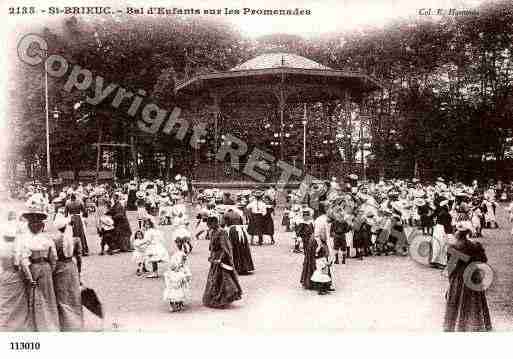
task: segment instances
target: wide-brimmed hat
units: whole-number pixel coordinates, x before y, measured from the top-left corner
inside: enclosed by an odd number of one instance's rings
[[[177,181],[181,179],[182,178],[180,174],[179,174],[175,176],[175,180]]]
[[[439,177],[435,180],[438,182],[444,182],[444,179],[441,177]]]
[[[67,226],[70,222],[69,218],[64,217],[66,216],[61,215],[57,215],[53,223],[56,229],[61,229]]]
[[[392,189],[388,191],[388,196],[395,197],[399,196],[399,191],[397,189],[393,188]]]
[[[415,198],[414,202],[413,202],[415,206],[420,207],[424,206],[426,203],[426,201],[424,199],[420,198]]]
[[[137,191],[136,193],[136,197],[139,199],[143,199],[145,197],[145,193],[142,191]]]
[[[150,215],[146,215],[148,216],[144,217],[143,222],[144,224],[149,223],[153,226],[151,227],[157,227],[157,222],[155,218]]]
[[[459,231],[473,231],[473,227],[471,222],[469,221],[461,221],[456,223],[456,230]]]
[[[264,192],[261,190],[257,189],[252,192],[252,195],[256,198],[262,198],[264,196]]]
[[[33,211],[35,212],[27,212],[22,214],[22,217],[28,221],[30,223],[34,223],[41,222],[47,219],[47,217],[48,217],[46,213],[37,211]]]
[[[114,228],[114,222],[112,218],[112,217],[105,215],[101,217],[100,218],[100,223],[104,228],[106,230],[110,230]]]
[[[16,238],[17,232],[17,228],[15,224],[8,224],[3,227],[2,230],[2,236],[7,239],[12,239]]]
[[[448,205],[449,201],[446,199],[441,201],[440,202],[440,206],[444,206]]]

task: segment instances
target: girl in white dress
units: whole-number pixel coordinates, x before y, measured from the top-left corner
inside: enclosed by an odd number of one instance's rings
[[[152,273],[147,276],[147,278],[158,278],[158,263],[165,262],[169,262],[169,255],[166,249],[163,244],[163,235],[161,231],[157,228],[154,219],[149,217],[144,220],[145,233],[144,234],[144,240],[148,243],[145,252],[145,264],[151,264],[152,269]]]
[[[174,312],[182,310],[186,302],[190,301],[191,297],[191,288],[192,274],[187,264],[187,255],[184,251],[185,243],[183,239],[177,238],[176,243],[178,250],[170,259],[169,267],[164,275],[166,288],[165,288],[163,298],[169,303],[171,312]]]
[[[137,270],[136,272],[137,276],[141,276],[144,272],[148,272],[145,266],[145,256],[146,250],[149,244],[148,238],[145,238],[143,230],[138,230],[134,233],[133,238],[134,252],[132,253],[132,257],[134,261],[137,265]]]

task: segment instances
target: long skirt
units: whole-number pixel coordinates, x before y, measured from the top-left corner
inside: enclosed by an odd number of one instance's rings
[[[0,271],[0,331],[34,331],[33,324],[30,317],[28,302],[28,297],[23,275],[20,271],[8,270],[4,271]]]
[[[252,236],[256,235],[257,236],[261,236],[265,234],[266,226],[266,222],[265,217],[261,214],[255,214],[251,213],[249,219],[248,227],[247,230],[248,234]]]
[[[488,331],[492,330],[492,326],[486,297],[484,291],[477,291],[467,287],[464,282],[463,273],[451,277],[447,297],[446,310],[444,320],[444,331],[457,331],[468,332],[473,331]]]
[[[137,208],[135,204],[136,200],[136,191],[134,190],[129,190],[128,194],[127,205],[127,210],[131,211],[135,211]]]
[[[61,331],[80,331],[83,327],[83,314],[80,289],[79,276],[76,264],[72,260],[64,262],[59,260],[53,275],[53,278]]]
[[[72,215],[71,218],[71,222],[73,229],[73,236],[76,237],[80,238],[83,252],[84,254],[88,254],[89,251],[86,237],[82,218],[80,215]]]
[[[233,251],[233,260],[235,269],[238,274],[247,274],[255,270],[251,252],[250,245],[244,230],[239,225],[239,228],[231,228],[229,232],[229,238],[232,245]]]
[[[263,220],[264,224],[263,234],[265,235],[274,236],[275,231],[274,226],[274,221],[272,215],[268,213],[268,214],[265,215]]]
[[[59,316],[56,299],[51,266],[46,262],[42,263],[35,263],[30,266],[31,273],[34,279],[37,283],[37,287],[29,289],[29,311],[34,323],[34,331],[59,331],[60,327],[59,322]]]
[[[163,298],[165,301],[176,302],[191,302],[191,282],[192,276],[190,271],[188,267],[175,271],[169,270],[165,272],[164,277],[166,286],[164,291]]]
[[[221,308],[226,306],[234,301],[241,299],[242,291],[237,276],[234,271],[227,270],[221,267],[219,264],[213,263],[210,268],[209,273],[207,278],[207,282],[203,297],[203,304],[208,307]]]
[[[431,243],[430,263],[433,264],[443,265],[443,266],[447,265],[447,236],[443,225],[438,224],[434,226],[433,235]]]
[[[115,223],[116,240],[118,244],[121,251],[127,251],[132,248],[131,240],[130,240],[132,232],[127,218],[123,216],[123,219],[118,219],[117,223]]]
[[[311,278],[316,269],[316,263],[315,254],[317,247],[317,242],[313,239],[303,239],[303,243],[305,256],[304,258],[300,282],[305,289],[316,289],[315,284],[311,280]]]

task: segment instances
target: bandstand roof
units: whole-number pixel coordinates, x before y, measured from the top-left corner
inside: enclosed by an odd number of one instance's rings
[[[299,55],[287,53],[268,53],[253,58],[227,71],[198,75],[176,86],[176,90],[179,97],[195,97],[205,93],[215,93],[223,99],[232,102],[246,101],[257,102],[267,102],[272,99],[273,95],[268,93],[275,91],[278,84],[288,87],[287,102],[311,102],[341,98],[346,90],[353,97],[362,96],[381,87],[377,81],[366,75],[350,72],[335,70]]]

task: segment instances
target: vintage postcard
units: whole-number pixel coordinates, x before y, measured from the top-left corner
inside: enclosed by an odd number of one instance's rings
[[[8,333],[10,351],[39,351],[40,342],[15,340],[13,335],[26,332],[152,333],[297,332],[440,334],[446,332],[503,332],[513,330],[513,170],[513,2],[476,0],[213,1],[12,1],[2,2],[2,72],[0,164],[0,330]]]

